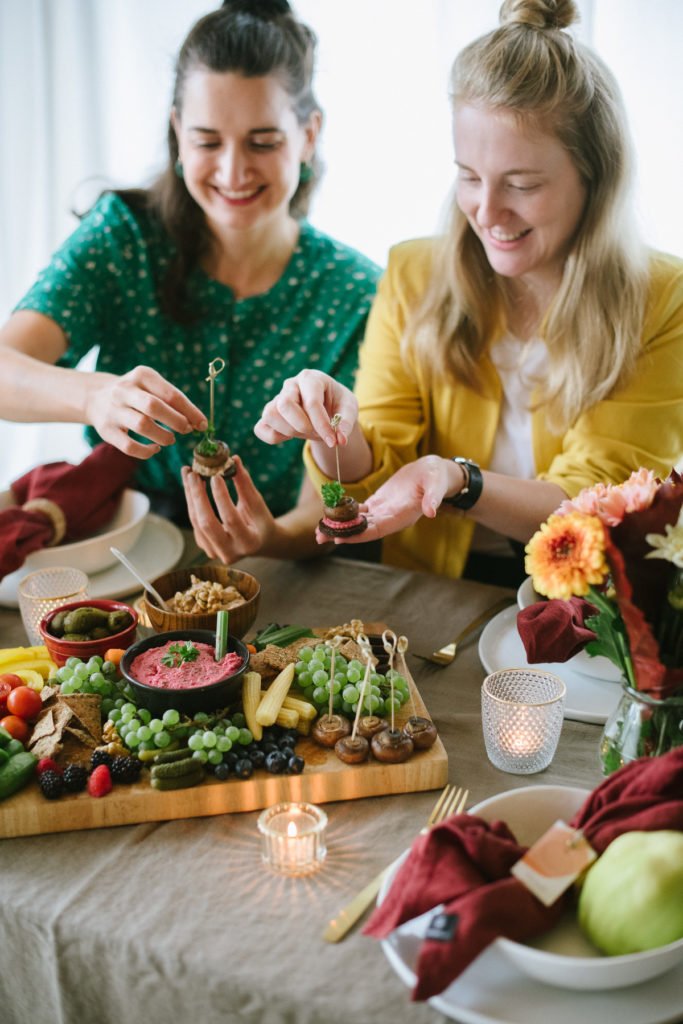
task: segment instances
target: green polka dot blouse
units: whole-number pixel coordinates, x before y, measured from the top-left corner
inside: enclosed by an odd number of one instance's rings
[[[372,261],[302,222],[297,246],[282,277],[266,294],[237,300],[229,288],[196,269],[188,281],[188,301],[203,314],[193,325],[179,325],[159,308],[158,289],[172,254],[172,245],[159,223],[147,214],[132,211],[121,197],[109,192],[101,198],[55,255],[16,309],[37,311],[53,319],[66,333],[70,347],[59,365],[74,367],[90,349],[98,345],[97,369],[121,375],[140,364],[152,366],[209,415],[208,362],[220,356],[227,365],[215,383],[215,431],[243,460],[274,514],[281,514],[294,505],[302,480],[301,442],[291,441],[279,446],[268,446],[254,437],[253,426],[266,402],[279,392],[285,379],[308,367],[320,369],[352,387],[359,347],[380,270]],[[178,435],[175,444],[140,464],[136,484],[144,491],[179,495],[181,465],[191,463],[191,452],[199,437]],[[91,445],[100,440],[93,428],[85,428]]]

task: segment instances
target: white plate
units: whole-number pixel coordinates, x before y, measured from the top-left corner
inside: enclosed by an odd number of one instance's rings
[[[0,604],[16,603],[19,584],[28,573],[47,567],[66,566],[81,570],[90,576],[101,572],[116,563],[116,557],[110,552],[110,546],[115,545],[125,553],[131,549],[141,536],[150,505],[149,498],[140,492],[126,488],[113,518],[98,531],[90,536],[70,543],[40,549],[29,554],[20,568],[4,577],[0,582]],[[11,491],[0,492],[0,510],[9,507],[14,503]]]
[[[586,651],[580,651],[566,663],[574,670],[582,674],[591,676],[602,680],[619,682],[621,678],[619,670],[609,659],[603,656],[592,657]],[[521,610],[543,599],[534,590],[531,578],[527,577],[520,586],[517,592],[517,602]]]
[[[442,1014],[463,1024],[551,1024],[595,1024],[616,1019],[623,1024],[680,1024],[683,983],[683,964],[658,977],[627,988],[604,991],[580,991],[548,985],[522,974],[505,955],[497,941],[486,950],[443,992],[429,1000],[429,1005]],[[403,925],[382,941],[382,948],[390,964],[404,983],[412,989],[416,980],[414,970],[423,933],[434,912],[430,912]],[[382,902],[400,864],[407,855],[407,850],[390,869],[378,897],[378,903]],[[486,818],[486,807],[493,799],[469,810]],[[530,792],[558,788],[537,786],[518,789],[514,793]],[[568,794],[579,792],[567,789]]]
[[[574,671],[568,667],[568,663],[539,663],[529,664],[516,624],[518,609],[513,606],[502,611],[487,624],[479,639],[479,656],[484,667],[488,673],[504,668],[519,667],[531,667],[549,671],[562,678],[567,688],[564,718],[598,724],[604,724],[616,706],[621,696],[621,687],[616,683],[597,679]]]
[[[142,532],[137,542],[127,553],[127,557],[141,572],[144,577],[153,578],[175,567],[184,550],[184,541],[182,533],[173,523],[153,513],[148,513]],[[111,567],[89,577],[88,596],[93,599],[108,598],[121,598],[142,589],[140,584],[124,566],[118,562]],[[18,606],[18,598],[16,590],[1,594],[0,604],[13,607]]]

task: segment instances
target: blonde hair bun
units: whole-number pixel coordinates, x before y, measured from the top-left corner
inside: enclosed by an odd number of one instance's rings
[[[579,12],[574,0],[504,0],[500,10],[499,18],[501,25],[508,26],[515,24],[522,24],[538,29],[563,29],[579,20]]]

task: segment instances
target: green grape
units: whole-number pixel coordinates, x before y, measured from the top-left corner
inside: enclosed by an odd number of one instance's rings
[[[324,644],[319,644],[314,646],[314,651],[317,656],[319,654],[325,656],[329,652],[329,648]]]
[[[164,748],[170,744],[171,740],[169,733],[165,731],[154,733],[153,738],[154,745],[160,748]]]
[[[304,671],[300,673],[297,681],[300,686],[304,689],[313,684],[313,680],[312,675],[309,671]]]
[[[299,652],[299,656],[302,662],[309,662],[313,656],[313,649],[309,647],[303,647]]]
[[[141,741],[147,741],[151,739],[153,735],[150,728],[146,725],[142,725],[138,728],[137,733],[138,739]]]
[[[385,711],[389,714],[391,711],[392,703],[392,699],[390,695],[384,699]],[[393,701],[394,711],[398,710],[401,706],[401,701],[399,697],[395,694]]]
[[[72,675],[72,669],[65,665],[58,669],[56,673],[56,677],[60,682],[64,682],[70,679]]]
[[[208,750],[208,760],[210,764],[216,765],[222,762],[223,757],[221,752],[215,748]]]
[[[149,725],[152,717],[151,712],[146,708],[140,708],[138,712],[138,716],[145,725]]]
[[[137,731],[142,725],[141,721],[137,718],[133,717],[128,722],[130,729],[137,732]]]
[[[153,734],[160,734],[164,727],[163,723],[160,719],[156,718],[152,718],[148,723],[150,729]]]
[[[246,724],[246,720],[244,714],[241,712],[236,712],[232,717],[232,721],[233,725],[239,729],[243,729]]]
[[[115,705],[117,709],[122,710],[125,704],[125,700],[120,697],[115,700]]]
[[[372,694],[378,697],[380,697],[381,696],[381,692],[380,687],[375,685],[371,685],[369,691]]]
[[[74,656],[70,656],[66,661],[64,667],[74,670],[78,665],[82,664],[81,659]]]
[[[70,694],[75,692],[77,688],[77,684],[71,680],[68,680],[61,684],[60,691],[65,694]]]
[[[205,750],[201,749],[201,750],[198,749],[193,752],[192,757],[197,760],[204,764],[208,761],[208,754]]]
[[[130,731],[130,727],[128,723],[124,722],[119,722],[117,726],[117,731],[121,739],[125,739],[127,735]]]
[[[341,704],[341,711],[346,715],[350,715],[353,710],[353,704],[342,699]]]
[[[175,727],[173,731],[174,737],[179,740],[186,738],[190,733],[191,727],[187,725],[183,726],[179,726]]]
[[[103,658],[97,655],[95,655],[90,658],[86,664],[89,673],[99,672],[103,663]]]
[[[115,675],[118,673],[117,666],[112,662],[107,660],[102,662],[101,671],[106,675]]]
[[[114,705],[113,701],[109,698],[105,698],[102,702],[101,711],[103,715],[108,716],[110,711],[113,709]]]
[[[336,693],[333,697],[332,706],[334,710],[340,710],[342,707],[343,701],[340,693]]]
[[[124,715],[130,713],[131,715],[137,713],[137,708],[135,704],[129,702],[125,703],[121,706],[121,710]]]
[[[121,720],[121,713],[120,709],[114,707],[109,711],[108,716],[109,720],[115,723],[115,724]]]
[[[74,668],[73,673],[75,677],[82,680],[88,678],[90,673],[89,672],[86,665],[82,662],[78,662],[80,663]]]
[[[248,728],[240,728],[239,732],[238,741],[240,744],[245,746],[253,742],[253,735]]]
[[[138,747],[141,741],[136,732],[130,730],[125,737],[125,742],[128,747],[132,749]]]
[[[327,689],[324,687],[316,687],[313,691],[312,696],[313,702],[317,705],[322,705],[328,702],[329,696]]]
[[[319,687],[325,685],[328,680],[328,672],[321,670],[319,670],[313,673],[312,680],[315,685]]]
[[[350,684],[343,689],[342,694],[343,701],[348,704],[351,705],[358,701],[360,695],[359,690],[356,686]]]
[[[209,716],[207,712],[198,711],[194,716],[195,722],[200,723],[205,723],[209,721]]]
[[[180,715],[178,711],[174,709],[168,709],[163,713],[162,720],[163,724],[167,726],[173,726],[178,724],[180,720]]]
[[[342,682],[336,676],[332,681],[328,682],[327,688],[328,692],[332,692],[333,694],[337,694],[341,692],[342,688]]]
[[[154,742],[150,740],[141,741],[137,750],[141,751],[156,750]]]
[[[348,663],[348,669],[352,669],[361,673],[364,671],[364,667],[362,663],[357,659],[351,659]]]
[[[203,750],[204,746],[203,735],[201,732],[195,732],[189,738],[187,744],[190,750],[195,751]]]
[[[306,671],[307,665],[306,661],[300,660],[295,663],[295,674],[298,676],[301,672]]]
[[[316,671],[325,671],[324,661],[313,658],[308,664],[308,670],[313,677]]]
[[[212,748],[216,746],[217,742],[217,738],[215,733],[211,730],[208,730],[203,733],[203,744],[206,749]]]
[[[226,730],[226,736],[233,744],[239,740],[240,733],[240,729],[235,725],[230,725]]]
[[[369,681],[371,685],[380,686],[385,681],[383,676],[375,672],[371,672]]]
[[[223,735],[219,735],[217,739],[216,749],[221,752],[226,752],[232,749],[233,743],[227,736]]]

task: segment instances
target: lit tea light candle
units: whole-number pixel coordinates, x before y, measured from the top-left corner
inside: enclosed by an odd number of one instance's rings
[[[257,825],[262,837],[262,859],[274,872],[294,876],[312,873],[320,867],[326,855],[325,834],[327,815],[319,808],[309,803],[281,803],[263,811],[259,817]]]
[[[500,745],[503,750],[512,755],[525,756],[531,756],[539,753],[543,747],[545,741],[545,737],[541,722],[535,717],[528,713],[526,708],[518,707],[511,715],[510,720],[501,722],[499,726],[500,732]]]

